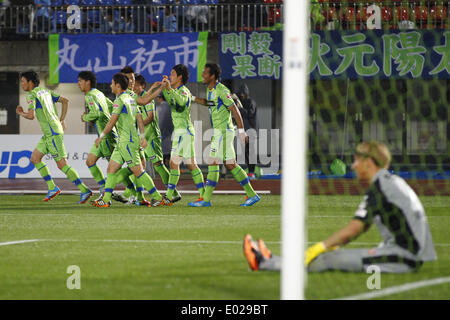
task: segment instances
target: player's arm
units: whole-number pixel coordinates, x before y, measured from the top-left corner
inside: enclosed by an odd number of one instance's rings
[[[348,225],[340,230],[336,232],[330,237],[323,242],[326,249],[331,248],[337,246],[341,246],[346,244],[355,239],[366,230],[365,225],[361,220],[356,219],[352,219]]]
[[[159,95],[163,88],[163,85],[162,87],[161,82],[155,82],[151,87],[143,96],[139,97],[136,99],[136,103],[140,105],[145,105],[149,103],[153,100]]]
[[[140,145],[142,148],[146,148],[148,145],[148,144],[145,138],[145,128],[141,113],[138,113],[136,116],[138,126],[140,134]]]
[[[24,112],[23,107],[19,105],[16,109],[16,114],[25,118],[25,119],[32,120],[35,118],[35,113],[34,109],[28,109],[28,111],[26,112]]]
[[[89,113],[83,113],[81,117],[81,121],[84,122],[93,122],[98,119],[99,114],[95,111],[99,109],[93,106],[93,104],[96,104],[96,102],[88,99],[86,99],[86,105],[88,112]]]
[[[352,219],[348,225],[340,230],[334,233],[331,237],[308,248],[305,253],[305,262],[308,266],[316,257],[325,252],[337,249],[341,246],[346,244],[355,239],[361,234],[367,230],[369,225],[358,219]]]
[[[117,122],[119,118],[119,114],[112,114],[109,120],[104,129],[100,135],[95,141],[96,146],[98,147],[100,143],[105,136],[110,133]]]
[[[204,98],[200,98],[192,95],[192,102],[194,102],[201,105],[209,107],[215,105],[214,102],[215,101],[208,100]]]
[[[239,137],[242,143],[244,144],[248,142],[248,137],[245,132],[242,116],[241,115],[238,108],[237,108],[235,104],[233,104],[228,108],[231,112],[236,122],[237,128],[238,126],[238,131]]]
[[[150,123],[155,120],[154,111],[152,110],[147,113],[148,117],[144,120],[143,121],[144,126],[146,126]]]
[[[234,92],[231,96],[234,101],[236,106],[240,109],[244,109],[242,104],[240,100],[236,94]]]

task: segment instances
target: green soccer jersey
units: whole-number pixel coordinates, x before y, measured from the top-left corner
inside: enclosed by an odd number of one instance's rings
[[[92,88],[85,96],[86,109],[89,111],[83,117],[83,121],[93,122],[99,136],[103,131],[110,118],[109,104],[107,100],[109,100],[102,92],[97,89]],[[111,132],[106,136],[110,139],[113,139],[117,137],[117,133],[114,127]]]
[[[47,136],[51,136],[60,134],[64,133],[62,125],[59,119],[55,104],[61,96],[50,90],[40,87],[36,87],[29,92],[26,98],[28,105],[28,110],[35,110],[36,117],[39,122],[44,135]]]
[[[119,117],[116,126],[117,124],[119,139],[119,143],[134,142],[138,142],[139,138],[136,125],[136,116],[139,111],[136,105],[135,100],[126,92],[122,92],[115,100],[113,106],[113,114],[119,115]]]
[[[218,129],[228,129],[233,130],[234,128],[231,116],[231,112],[228,108],[235,103],[231,96],[230,90],[226,86],[219,82],[218,81],[212,90],[207,87],[206,96],[208,101],[214,101],[214,106],[209,106],[210,118],[212,127]]]
[[[158,122],[158,120],[155,103],[154,100],[152,102],[145,105],[144,106],[138,105],[141,114],[144,121],[149,117],[150,112],[154,111],[153,112],[154,116],[154,120],[148,124],[145,128],[145,137],[147,141],[153,140],[153,139],[157,138],[161,138],[161,134]],[[145,89],[140,95],[141,96],[142,96],[146,93]]]
[[[174,127],[174,131],[187,130],[187,134],[188,133],[193,136],[194,134],[194,130],[193,125],[191,121],[190,114],[192,97],[190,91],[185,85],[182,85],[176,89],[173,89],[169,91],[164,89],[163,94],[171,109],[171,114]]]

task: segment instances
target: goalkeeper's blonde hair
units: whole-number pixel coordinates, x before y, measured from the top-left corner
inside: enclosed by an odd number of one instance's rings
[[[359,144],[356,149],[356,154],[364,157],[368,157],[372,158],[377,166],[381,168],[387,169],[391,162],[391,154],[388,148],[384,143],[377,141],[366,141]]]

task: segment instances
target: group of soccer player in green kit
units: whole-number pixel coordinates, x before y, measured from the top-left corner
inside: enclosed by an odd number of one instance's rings
[[[169,76],[164,75],[161,81],[156,82],[146,91],[146,79],[141,75],[136,75],[131,67],[127,66],[113,76],[111,82],[111,89],[116,98],[113,102],[96,88],[97,82],[95,74],[90,71],[81,71],[78,76],[78,86],[85,95],[85,111],[81,116],[81,121],[94,123],[98,136],[89,152],[86,163],[92,175],[100,187],[100,197],[90,203],[96,207],[110,207],[113,200],[147,207],[170,206],[182,199],[176,187],[180,177],[180,165],[182,160],[190,171],[194,183],[199,192],[199,198],[187,205],[194,207],[210,207],[212,195],[219,179],[219,165],[221,161],[245,191],[247,195],[241,206],[251,206],[261,199],[253,189],[245,171],[237,164],[234,143],[235,131],[231,116],[235,119],[239,138],[243,144],[248,142],[239,108],[240,102],[236,95],[220,82],[221,70],[219,64],[207,63],[202,73],[202,82],[207,85],[205,98],[194,97],[186,86],[189,78],[189,71],[186,65],[179,64],[173,67]],[[16,110],[17,114],[31,121],[36,117],[40,124],[43,135],[31,156],[31,160],[49,187],[44,201],[48,201],[62,192],[55,184],[46,165],[42,160],[44,155],[49,154],[54,158],[58,167],[81,191],[79,204],[86,203],[93,194],[92,190],[82,182],[77,172],[67,163],[67,155],[63,141],[65,122],[69,103],[68,99],[40,86],[39,75],[33,71],[21,73],[21,88],[28,93],[26,100],[28,105],[27,113],[20,105]],[[214,132],[211,141],[211,149],[206,184],[201,170],[195,161],[194,136],[194,128],[190,116],[191,104],[194,102],[209,108],[211,122]],[[161,137],[154,99],[162,93],[170,106],[174,130],[169,169],[164,166],[161,144]],[[166,195],[161,195],[150,176],[145,170],[147,161],[151,161],[156,171],[167,188]],[[109,161],[106,178],[96,162],[102,157]],[[114,192],[114,188],[121,183],[127,187],[122,194]],[[59,116],[55,105],[56,101],[62,103],[62,110]],[[150,201],[145,198],[144,189],[151,197]]]

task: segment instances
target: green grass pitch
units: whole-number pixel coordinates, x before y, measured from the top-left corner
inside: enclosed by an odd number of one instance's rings
[[[254,207],[244,208],[238,205],[243,202],[243,196],[225,195],[214,195],[212,208],[187,208],[187,202],[194,200],[195,196],[184,196],[181,202],[172,207],[150,208],[132,207],[117,203],[106,210],[76,203],[78,196],[62,195],[47,203],[42,202],[43,196],[30,195],[22,196],[2,195],[0,199],[0,299],[187,299],[192,300],[276,299],[280,297],[280,274],[269,272],[250,272],[242,252],[242,238],[248,232],[256,238],[262,237],[275,254],[280,254],[280,196],[266,195]],[[403,275],[381,275],[381,288],[424,280],[450,276],[450,199],[443,197],[421,197],[427,213],[439,260],[424,265],[418,273]],[[358,196],[308,196],[309,211],[307,221],[309,242],[315,242],[323,239],[348,222],[362,198]],[[335,272],[308,274],[306,299],[332,299],[368,292],[366,281],[370,275]],[[449,299],[450,283],[435,286],[422,288],[384,297],[381,299]],[[79,266],[81,273],[81,290],[69,290],[66,285],[68,277],[67,268],[72,265]],[[348,247],[372,247],[381,239],[373,226],[369,231]],[[40,241],[6,245],[5,242],[35,239]]]

